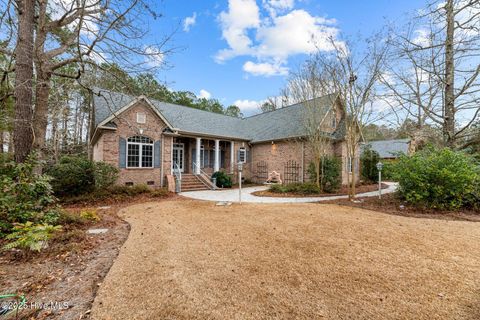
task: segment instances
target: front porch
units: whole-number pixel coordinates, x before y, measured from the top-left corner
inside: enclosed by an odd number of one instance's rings
[[[226,141],[218,139],[209,139],[197,137],[174,137],[172,148],[172,172],[178,170],[184,174],[199,174],[203,173],[210,176],[217,171],[224,171],[230,174],[234,174],[235,154],[234,150],[235,146],[235,141]]]

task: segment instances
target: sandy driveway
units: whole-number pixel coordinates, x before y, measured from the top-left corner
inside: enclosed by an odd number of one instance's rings
[[[457,222],[399,217],[358,209],[322,204],[234,204],[229,207],[218,207],[214,203],[189,200],[176,200],[138,205],[127,208],[123,214],[132,227],[131,233],[100,289],[93,308],[94,319],[336,319],[480,319],[480,223]]]

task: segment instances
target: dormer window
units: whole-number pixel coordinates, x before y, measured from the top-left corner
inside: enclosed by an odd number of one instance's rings
[[[136,117],[137,115],[137,123],[141,124],[145,124],[146,122],[146,114],[143,112],[137,112]]]

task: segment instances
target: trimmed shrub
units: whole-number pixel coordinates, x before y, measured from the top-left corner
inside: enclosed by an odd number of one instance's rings
[[[269,191],[277,193],[285,193],[306,194],[320,194],[320,190],[315,183],[293,183],[291,184],[284,185],[276,184],[272,185],[269,190]]]
[[[103,162],[94,162],[94,173],[95,187],[98,191],[98,189],[103,189],[108,188],[114,185],[118,178],[119,172],[118,168],[110,164]]]
[[[50,168],[47,172],[49,175],[53,177],[52,184],[55,194],[61,196],[74,196],[94,191],[95,185],[95,167],[93,162],[83,157],[65,156],[60,159],[59,163]]]
[[[394,166],[394,177],[399,183],[399,192],[402,197],[410,203],[423,205],[431,208],[448,209],[456,209],[464,207],[478,205],[480,198],[480,169],[473,159],[473,158],[462,152],[458,152],[447,148],[439,150],[428,148],[410,156],[402,155],[399,160]]]
[[[222,188],[231,188],[232,186],[232,180],[230,176],[228,175],[223,171],[218,171],[214,173],[213,172],[212,179],[216,178],[216,186]]]
[[[341,161],[339,158],[332,156],[325,156],[320,162],[319,168],[322,173],[322,165],[323,167],[323,178],[320,174],[320,189],[328,193],[333,193],[339,190],[341,185]],[[310,181],[315,182],[316,180],[316,170],[314,162],[310,162],[308,170]]]
[[[270,186],[269,191],[276,193],[285,193],[287,192],[285,186],[280,184],[274,184]]]
[[[362,153],[360,158],[361,164],[361,175],[364,180],[370,182],[374,182],[378,181],[378,170],[376,165],[380,161],[380,157],[378,153],[374,150],[372,150],[370,145],[368,144]],[[383,170],[382,173],[383,175]]]

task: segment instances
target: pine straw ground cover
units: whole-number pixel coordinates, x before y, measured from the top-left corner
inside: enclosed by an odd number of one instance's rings
[[[100,288],[93,307],[92,319],[270,319],[274,318],[309,319],[480,319],[480,224],[475,222],[411,218],[328,204],[235,204],[227,207],[217,206],[213,203],[190,200],[178,200],[135,205],[125,209],[120,213],[131,225],[131,232],[118,257]]]
[[[50,242],[50,246],[39,253],[32,253],[25,255],[18,251],[0,251],[0,294],[13,293],[24,294],[27,299],[27,305],[19,314],[18,319],[88,319],[93,300],[99,286],[112,264],[129,233],[129,225],[117,216],[118,210],[133,203],[143,203],[147,201],[164,201],[167,197],[174,198],[174,196],[151,192],[143,194],[119,198],[115,197],[78,203],[64,207],[71,221],[63,226],[63,231],[56,234]],[[101,221],[81,221],[80,213],[86,210],[96,212]],[[105,228],[109,229],[106,234],[94,235],[87,235],[86,230],[90,228]],[[55,302],[62,308],[39,308],[43,304],[48,305]],[[0,248],[4,245],[4,241],[0,239]],[[0,300],[0,306],[6,303]],[[2,317],[0,314],[0,319],[13,319]]]

